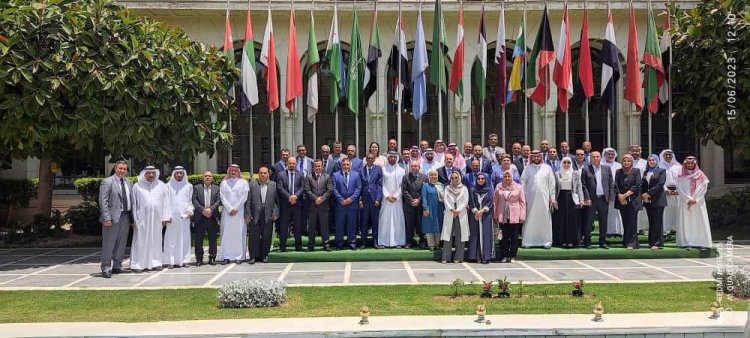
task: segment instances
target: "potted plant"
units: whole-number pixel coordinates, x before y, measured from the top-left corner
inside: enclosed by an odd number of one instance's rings
[[[492,293],[491,291],[493,282],[491,281],[488,282],[484,281],[482,283],[482,287],[483,291],[480,297],[483,298],[492,298]]]
[[[574,289],[572,292],[572,296],[577,297],[583,297],[584,293],[583,288],[584,284],[584,280],[580,280],[573,283]]]
[[[499,291],[498,292],[498,298],[510,298],[510,294],[509,289],[510,283],[507,279],[507,275],[501,280],[499,279],[497,280],[498,284]]]

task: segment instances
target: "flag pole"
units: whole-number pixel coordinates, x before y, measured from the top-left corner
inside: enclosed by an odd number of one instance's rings
[[[359,135],[359,102],[358,102],[357,107],[357,111],[353,113],[355,113],[355,146],[358,153],[359,149],[360,144]],[[354,64],[357,69],[357,81],[359,82],[360,77],[358,72],[359,70],[359,61],[356,59]],[[360,54],[361,56],[361,34],[357,34],[360,35],[358,38],[360,41]],[[356,13],[356,6],[352,6],[353,14]],[[358,17],[353,15],[353,19],[358,21]],[[359,90],[361,83],[356,86]],[[358,94],[358,101],[362,100]],[[358,28],[359,27],[358,22],[356,22]],[[355,56],[350,54],[350,57]],[[354,41],[349,41],[352,43]],[[353,24],[354,26],[354,21]]]
[[[542,115],[542,139],[547,139],[546,131],[547,110],[547,106],[549,98],[548,94],[551,89],[551,85],[549,79],[549,62],[544,68],[544,74],[545,78],[544,83],[545,89],[544,87],[545,93],[543,94],[545,97]],[[545,8],[545,12],[547,12],[547,4],[548,6],[547,0],[544,1]],[[544,13],[547,14],[549,13]]]
[[[420,142],[422,139],[422,120],[421,120],[423,113],[418,120],[418,140],[416,141]],[[423,1],[421,0],[419,2],[419,14],[421,17],[422,7]],[[439,116],[441,111],[439,108]],[[414,113],[415,112],[412,112],[412,116]],[[416,51],[416,47],[415,45],[415,49]]]
[[[376,88],[375,102],[376,108],[375,113],[379,115],[379,92]],[[378,87],[379,76],[376,71],[376,74],[370,74],[374,79],[377,89]],[[378,131],[382,134],[382,118],[377,120]],[[377,13],[377,0],[373,0],[375,13]],[[385,144],[387,144],[388,139],[387,130],[386,131],[386,140]],[[372,26],[376,25],[374,21],[371,25]],[[371,35],[370,37],[369,41],[373,40]],[[379,63],[379,57],[376,62],[376,64]],[[401,148],[399,145],[398,149],[399,153]],[[369,53],[369,43],[368,45],[368,55]],[[376,18],[373,19],[377,20]],[[372,31],[371,34],[372,35]]]
[[[505,98],[505,93],[500,93],[499,100],[501,108],[501,123],[502,141],[503,147],[507,146],[506,127],[506,121]],[[503,58],[502,63],[498,66],[502,67],[506,67],[507,58],[506,54],[506,50],[503,50],[502,53]],[[496,41],[496,48],[503,48],[505,45],[505,41]],[[504,1],[506,0],[501,0],[501,12],[504,19]],[[505,28],[505,23],[503,19],[503,31]],[[503,45],[497,46],[498,43],[502,43]],[[505,91],[507,92],[507,87]],[[506,79],[507,81],[507,74]]]
[[[652,141],[652,118],[653,112],[649,111],[651,110],[646,109],[648,116],[648,148],[649,154],[653,154]],[[649,0],[648,3],[648,13],[649,17],[652,17],[653,13],[652,12],[651,0]],[[657,92],[657,96],[656,100],[658,105],[658,90]]]
[[[317,158],[317,112],[313,117],[312,125],[313,127],[313,138],[312,142],[313,158]],[[314,10],[315,6],[314,4],[314,0],[312,0],[312,5],[310,11],[311,18],[311,22],[314,21]],[[307,55],[308,61],[311,55]],[[313,42],[317,44],[317,41]]]
[[[249,106],[250,113],[249,124],[249,133],[250,135],[249,139],[249,143],[250,162],[251,172],[254,171],[255,166],[254,165],[254,144],[253,139],[254,135],[253,122],[253,106],[251,103]],[[250,0],[247,1],[248,8],[248,12],[250,8]],[[248,61],[254,63],[256,60],[250,60]],[[243,51],[242,58],[246,57]],[[253,43],[253,49],[254,47],[254,41]]]
[[[569,111],[570,109],[569,104],[568,106],[564,112],[565,116],[565,136],[566,142],[570,142],[570,134],[569,115]],[[564,3],[564,10],[567,14],[567,0]],[[561,46],[557,48],[565,48],[565,46]],[[565,28],[569,31],[570,29],[568,25],[568,27]],[[574,90],[570,87],[570,91]],[[566,100],[567,98],[567,93],[566,95]],[[572,69],[571,68],[571,73],[572,73]],[[568,24],[569,26],[569,22],[568,20]],[[559,92],[558,95],[559,97]],[[569,36],[568,39],[569,40]],[[569,41],[568,42],[569,45]],[[572,74],[571,75],[572,78]]]
[[[673,132],[673,128],[672,121],[673,123],[672,104],[672,58],[672,36],[671,32],[668,32],[669,36],[669,63],[667,71],[668,73],[667,89],[668,91],[668,145],[669,149],[672,149]],[[671,21],[671,14],[669,11],[669,0],[667,0],[667,10],[668,20]],[[671,30],[671,23],[670,28]]]
[[[480,102],[481,108],[481,131],[480,140],[484,137],[485,133],[485,103],[483,100]],[[482,17],[484,14],[484,10],[485,4],[484,0],[482,2],[482,7],[481,12],[482,10]],[[485,80],[487,71],[486,69],[484,70],[485,74]],[[477,88],[480,92],[480,94],[483,89]],[[469,139],[471,139],[471,130],[469,136]],[[481,59],[484,56],[480,56],[480,61]],[[484,25],[484,21],[480,24]],[[477,51],[481,52],[481,48]],[[496,44],[498,43],[500,42],[496,42]],[[485,85],[486,87],[486,83],[485,81]],[[504,147],[504,142],[503,145]]]
[[[525,41],[527,17],[527,0],[524,0],[523,20],[522,29],[524,36],[524,46],[522,46],[524,53],[524,57],[523,59],[524,65],[522,74],[523,78],[523,91],[522,96],[524,99],[524,144],[531,144],[531,140],[529,138],[529,120],[528,103],[528,99],[526,94],[527,88],[526,79],[527,65],[526,48]]]
[[[589,97],[585,95],[584,96],[584,109],[585,131],[585,141],[589,141],[590,143],[590,127],[589,106]],[[584,10],[586,14],[587,8],[587,0],[585,0],[584,3]],[[570,142],[570,140],[567,141]],[[580,63],[579,66],[580,68]],[[592,79],[593,81],[593,76]]]
[[[273,114],[273,110],[271,110],[270,113],[271,120],[270,124],[271,130],[270,137],[271,135],[271,164],[275,164],[275,119]],[[268,0],[268,7],[270,13],[270,0]]]
[[[612,120],[612,116],[617,107],[616,96],[616,86],[613,86],[612,94],[612,108],[607,110],[607,147],[611,147],[611,132]],[[609,16],[611,8],[610,7],[610,0],[607,0],[607,11]],[[620,69],[617,70],[620,71]]]
[[[231,165],[233,160],[232,147],[233,142],[231,142],[228,147],[228,161],[227,165]],[[231,109],[230,108],[228,115],[228,122],[230,136],[233,132],[232,123]],[[226,5],[226,19],[228,22],[229,18],[229,12],[230,14],[229,6],[230,2],[227,0]],[[229,93],[231,97],[235,97],[234,90],[234,83],[232,83]]]
[[[398,7],[398,18],[397,20],[398,24],[397,31],[398,38],[397,36],[398,49],[397,47],[399,61],[397,59],[398,69],[397,75],[398,79],[398,83],[396,85],[396,90],[398,93],[400,85],[402,87],[402,78],[401,80],[402,72],[402,64],[400,60],[401,54],[401,28],[403,24],[402,19],[402,6],[401,0],[399,0]],[[402,88],[398,96],[397,105],[397,137],[400,148],[402,137],[402,113],[403,89],[406,88]]]
[[[334,117],[335,139],[338,141],[342,141],[339,137],[339,104],[337,103],[335,107],[334,112],[335,117]],[[334,7],[335,15],[337,15],[337,7],[338,1],[334,0]],[[339,98],[335,98],[338,102]],[[329,61],[329,66],[330,64],[330,59]],[[338,25],[338,21],[336,24]],[[338,27],[335,28],[338,29]],[[339,71],[341,70],[336,70]]]
[[[437,86],[438,106],[438,130],[439,139],[443,139],[443,134],[442,93],[442,81],[441,81],[443,72],[445,71],[443,66],[444,57],[441,44],[443,37],[441,37],[443,27],[442,26],[442,8],[439,18],[434,18],[434,20],[441,20],[440,24],[441,26],[438,33],[439,38],[437,42],[437,52],[440,53],[439,58],[438,66],[440,74],[438,79],[439,85]],[[421,134],[421,122],[420,124],[420,136]],[[421,135],[420,140],[421,142]]]

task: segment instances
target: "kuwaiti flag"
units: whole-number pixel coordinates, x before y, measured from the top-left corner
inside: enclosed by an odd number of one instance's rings
[[[648,18],[648,22],[646,42],[643,59],[644,69],[644,78],[643,85],[645,97],[645,102],[649,111],[653,113],[657,113],[659,103],[658,99],[659,93],[659,88],[664,80],[664,70],[661,58],[661,51],[657,35],[655,23],[653,17],[653,11],[649,7]]]
[[[463,12],[462,5],[460,5],[457,29],[456,42],[456,49],[454,54],[449,89],[463,99],[463,80],[462,82],[463,74],[464,52],[464,40],[463,17]]]
[[[594,94],[592,64],[588,32],[588,22],[587,18],[588,14],[587,9],[585,9],[583,19],[580,40],[580,48],[578,72],[582,88],[586,98],[591,98]]]
[[[417,29],[413,54],[411,75],[412,97],[412,111],[415,119],[419,119],[427,110],[426,85],[426,72],[428,68],[428,62],[425,36],[423,28],[422,13],[420,8],[417,21]]]
[[[331,72],[330,101],[330,107],[331,111],[335,110],[340,101],[341,97],[345,97],[346,91],[346,82],[345,65],[343,61],[343,55],[341,50],[338,26],[337,7],[334,7],[334,13],[332,21],[326,49],[326,53],[329,64],[329,68]]]
[[[277,68],[275,52],[275,46],[273,34],[273,26],[270,8],[269,6],[268,12],[266,28],[261,52],[260,61],[266,68],[265,75],[267,95],[268,95],[267,104],[269,111],[272,112],[279,108],[279,96],[278,87]]]
[[[394,99],[399,102],[403,103],[404,93],[408,88],[409,78],[406,43],[401,13],[400,12],[396,24],[394,44],[391,50],[390,61],[390,68],[393,69],[396,74],[396,79],[395,83],[396,89],[394,93]]]
[[[485,24],[484,10],[483,8],[480,17],[480,24],[478,38],[478,44],[477,59],[479,62],[475,75],[476,83],[476,89],[478,90],[480,102],[484,102],[486,98],[486,85],[487,63],[487,44]]]
[[[614,110],[615,106],[615,99],[617,84],[620,78],[620,70],[621,68],[614,31],[613,19],[611,10],[608,10],[608,19],[601,51],[600,56],[600,60],[602,64],[601,91],[601,96],[605,104],[610,110]]]
[[[669,66],[671,62],[671,38],[672,38],[670,30],[670,15],[667,15],[665,21],[664,29],[661,40],[660,46],[662,54],[662,62],[664,70],[663,80],[660,85],[659,98],[660,102],[665,103],[669,100],[669,94],[670,88],[669,81],[670,81],[668,72]]]
[[[367,107],[370,99],[377,90],[377,82],[378,80],[377,75],[378,61],[382,54],[380,42],[378,21],[377,16],[377,3],[376,1],[373,11],[370,33],[370,37],[364,78],[364,97],[365,107]]]
[[[547,81],[547,75],[549,71],[549,65],[555,57],[554,47],[553,47],[547,10],[545,5],[542,19],[529,62],[529,67],[527,70],[527,90],[536,87],[531,94],[529,98],[540,106],[544,106],[550,94],[550,85]]]
[[[308,69],[307,96],[307,116],[308,122],[313,123],[319,107],[318,92],[319,88],[318,83],[318,71],[320,59],[315,32],[313,11],[311,9],[310,18],[310,24],[308,30],[308,40],[307,61]]]
[[[498,73],[497,83],[498,91],[497,99],[502,107],[506,104],[505,98],[506,94],[507,70],[506,64],[505,21],[504,3],[503,2],[501,9],[496,40],[496,49],[494,57],[494,61],[497,65]]]
[[[573,95],[571,56],[570,36],[567,3],[565,1],[563,17],[561,24],[558,47],[556,54],[555,67],[553,75],[553,79],[558,89],[558,106],[561,111],[567,112],[569,100]]]
[[[643,107],[643,96],[641,92],[640,67],[639,60],[638,37],[634,10],[631,2],[630,6],[629,27],[626,72],[624,98],[632,103],[636,106],[636,111],[642,111]]]
[[[252,107],[259,102],[255,63],[255,53],[251,20],[251,10],[248,8],[246,15],[245,38],[242,56],[242,87],[245,97]]]
[[[293,7],[290,11],[288,50],[287,58],[286,77],[286,95],[285,104],[292,114],[295,103],[297,98],[303,95],[302,77],[297,46],[296,27],[294,10]]]
[[[515,98],[516,91],[522,90],[522,87],[525,74],[525,68],[524,70],[526,53],[525,38],[525,22],[523,19],[520,26],[519,34],[516,39],[513,54],[513,64],[509,80],[506,101],[506,103],[511,103]]]

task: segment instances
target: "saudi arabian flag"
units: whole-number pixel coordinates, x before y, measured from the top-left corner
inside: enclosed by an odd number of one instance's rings
[[[359,113],[360,94],[363,89],[364,63],[362,52],[361,40],[358,21],[358,16],[355,8],[353,18],[353,25],[350,43],[351,43],[351,49],[348,66],[347,93],[347,107],[355,114]]]
[[[445,70],[445,55],[448,51],[448,45],[447,45],[445,24],[441,8],[441,1],[437,0],[435,4],[433,22],[433,47],[435,41],[439,41],[439,48],[433,48],[430,54],[429,71],[430,69],[430,83],[438,87],[441,91],[446,92],[447,88],[447,82]]]

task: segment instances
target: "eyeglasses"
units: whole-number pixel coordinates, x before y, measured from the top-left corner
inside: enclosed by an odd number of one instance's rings
[[[577,153],[576,156],[583,156],[586,154],[581,153]]]
[[[484,180],[486,179],[482,177],[478,177],[477,180]]]

